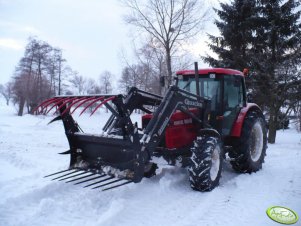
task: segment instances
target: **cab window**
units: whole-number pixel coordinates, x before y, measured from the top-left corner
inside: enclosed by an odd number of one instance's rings
[[[225,76],[224,79],[224,102],[225,110],[240,107],[244,106],[243,105],[243,97],[242,82],[242,78],[241,78],[237,76]]]

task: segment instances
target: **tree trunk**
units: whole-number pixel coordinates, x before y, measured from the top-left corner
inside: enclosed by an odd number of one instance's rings
[[[299,108],[299,130],[301,133],[301,105]]]
[[[273,114],[272,112],[270,113],[269,128],[268,139],[268,143],[274,144],[276,139],[277,125],[277,114]]]
[[[166,56],[167,72],[167,80],[166,89],[171,85],[172,79],[172,71],[171,60],[170,49],[167,48],[166,51]]]
[[[59,72],[58,77],[59,75],[58,86],[58,95],[61,95],[61,59],[59,62]]]
[[[34,111],[38,105],[39,104],[30,104],[29,107],[30,107],[29,112],[30,114],[34,115]]]
[[[23,97],[21,97],[19,104],[18,116],[22,116],[23,114],[23,112],[25,104],[25,98]]]

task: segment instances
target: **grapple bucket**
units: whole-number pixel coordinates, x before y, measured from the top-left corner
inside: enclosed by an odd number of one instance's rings
[[[143,179],[145,165],[149,158],[144,151],[141,152],[142,146],[140,142],[141,136],[129,116],[134,109],[146,110],[143,105],[148,102],[153,106],[160,103],[161,98],[155,95],[144,97],[143,102],[140,101],[141,95],[136,95],[136,89],[132,89],[129,93],[129,95],[135,96],[133,103],[133,98],[129,101],[121,95],[100,95],[78,96],[60,96],[49,99],[40,104],[34,111],[38,114],[45,114],[52,112],[59,115],[53,119],[50,123],[58,120],[62,120],[67,138],[71,149],[59,154],[70,154],[70,164],[68,170],[64,170],[53,174],[47,175],[67,182],[76,182],[76,184],[89,183],[87,186],[98,185],[93,188],[105,187],[104,190],[117,187],[132,182],[139,182]],[[103,135],[88,134],[83,132],[72,116],[75,111],[80,110],[80,115],[84,113],[87,109],[92,108],[90,115],[93,115],[103,104],[113,113],[103,129]]]
[[[100,95],[78,96],[63,96],[55,97],[45,101],[37,107],[36,113],[48,113],[52,111],[60,114],[51,121],[62,120],[67,138],[71,149],[60,154],[71,154],[69,171],[61,171],[51,175],[60,180],[68,180],[65,182],[71,182],[76,181],[76,184],[87,183],[91,183],[85,186],[91,186],[96,185],[94,188],[109,186],[105,190],[123,185],[132,182],[140,182],[144,176],[149,177],[155,175],[156,164],[151,162],[152,156],[154,156],[156,149],[165,135],[165,130],[169,123],[171,118],[175,111],[180,110],[189,116],[200,128],[205,126],[208,127],[208,117],[210,106],[210,101],[206,99],[182,90],[175,86],[171,86],[167,92],[164,98],[138,89],[133,87],[125,97],[121,95]],[[73,118],[72,113],[81,108],[81,115],[89,108],[93,109],[91,115],[100,107],[104,105],[109,109],[112,114],[103,128],[103,135],[88,134],[83,132]],[[139,133],[139,129],[136,123],[132,123],[130,115],[136,108],[152,115],[146,127]],[[191,111],[190,108],[197,108],[197,111]]]

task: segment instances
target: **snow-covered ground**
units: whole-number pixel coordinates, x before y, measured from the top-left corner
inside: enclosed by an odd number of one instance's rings
[[[199,225],[242,226],[246,225],[257,226],[280,225],[268,218],[266,214],[267,208],[273,205],[278,205],[288,207],[295,210],[301,217],[301,134],[292,129],[278,132],[276,145],[269,145],[265,163],[262,170],[253,174],[238,174],[234,172],[228,162],[224,162],[224,169],[219,187],[210,192],[203,193],[194,191],[190,188],[186,170],[161,163],[158,175],[150,179],[144,179],[140,184],[130,184],[107,192],[103,192],[61,182],[51,181],[43,176],[56,171],[64,169],[68,166],[69,156],[60,155],[56,153],[68,150],[68,145],[61,122],[57,122],[47,125],[52,117],[26,115],[22,117],[18,117],[14,108],[5,106],[4,101],[0,100],[0,225],[7,226],[14,225],[18,226],[27,225],[33,226],[68,225],[76,226],[115,225],[139,226],[144,225],[155,226],[188,226]],[[86,116],[82,117],[82,129],[98,133],[108,114],[100,113],[90,119]],[[301,225],[300,219],[296,225]]]

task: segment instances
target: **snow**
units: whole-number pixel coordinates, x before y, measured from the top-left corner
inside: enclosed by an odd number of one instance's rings
[[[162,226],[169,225],[178,226],[203,225],[237,226],[252,225],[280,225],[266,217],[267,208],[274,205],[289,207],[301,215],[301,134],[292,129],[277,132],[276,144],[269,145],[265,163],[262,170],[253,174],[237,174],[231,168],[227,160],[223,165],[222,177],[219,187],[210,192],[203,193],[194,191],[189,186],[187,170],[170,166],[160,160],[158,175],[149,179],[144,179],[138,184],[130,184],[117,189],[104,192],[89,189],[82,186],[53,181],[42,176],[67,168],[70,156],[60,155],[56,153],[68,150],[68,145],[61,122],[57,122],[47,125],[52,116],[36,116],[26,115],[22,117],[18,117],[14,108],[5,106],[4,101],[0,100],[0,225],[11,226],[70,225],[74,226],[85,225],[89,226],[100,225],[110,226],[123,225],[129,226],[154,225]],[[93,133],[101,133],[100,129],[109,115],[102,112],[90,118],[87,114],[81,117],[79,122],[83,129]],[[138,115],[134,115],[134,120],[140,120]]]

